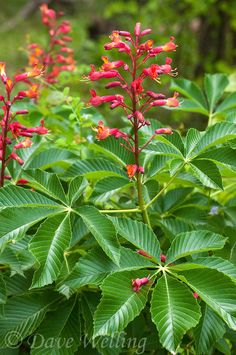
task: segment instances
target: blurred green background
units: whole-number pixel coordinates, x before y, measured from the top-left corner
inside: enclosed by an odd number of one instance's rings
[[[41,24],[41,20],[39,8],[40,4],[44,2],[48,3],[53,9],[63,11],[65,15],[64,19],[70,20],[73,28],[73,46],[78,67],[78,70],[72,79],[71,86],[86,102],[89,96],[88,92],[91,85],[88,87],[78,80],[83,74],[88,73],[90,63],[101,65],[101,56],[105,54],[103,46],[108,40],[108,35],[115,29],[133,31],[134,24],[138,21],[142,23],[143,28],[152,28],[153,32],[151,38],[155,41],[155,45],[165,44],[173,34],[179,47],[176,52],[169,54],[173,59],[173,66],[178,68],[179,76],[196,81],[201,85],[204,73],[215,73],[220,72],[232,74],[236,71],[235,65],[236,61],[236,0],[122,0],[53,0],[49,1],[33,0],[13,0],[5,1],[1,0],[0,25],[0,61],[7,61],[8,74],[12,74],[17,70],[26,67],[27,61],[25,49],[28,42],[37,42],[45,45],[48,40],[47,28]],[[192,126],[196,125],[183,113],[174,113],[172,121],[190,121]],[[109,54],[113,59],[119,58],[123,55],[112,50]],[[102,113],[106,115],[109,122],[110,110],[102,107]],[[99,88],[99,93],[104,94],[100,81],[94,86]],[[170,82],[169,77],[164,82],[164,92],[169,92],[165,88],[165,82]],[[117,112],[112,112],[112,116],[117,116]],[[164,56],[160,60],[164,62]]]
[[[53,0],[49,1],[29,0],[13,0],[5,1],[1,0],[0,27],[1,38],[0,45],[1,61],[7,61],[13,70],[24,65],[26,60],[23,50],[25,46],[27,35],[33,41],[44,42],[46,38],[46,29],[41,24],[40,19],[39,4],[46,1],[52,8],[64,11],[67,19],[72,22],[75,53],[78,64],[84,64],[98,61],[99,56],[103,54],[102,44],[107,40],[107,36],[112,30],[117,28],[132,31],[135,22],[141,21],[144,27],[151,27],[153,31],[153,38],[158,44],[167,40],[169,36],[174,35],[179,46],[178,50],[174,56],[180,75],[190,79],[200,76],[205,72],[209,73],[222,71],[230,73],[235,69],[236,55],[236,0],[127,0],[115,0],[111,1],[103,0]]]

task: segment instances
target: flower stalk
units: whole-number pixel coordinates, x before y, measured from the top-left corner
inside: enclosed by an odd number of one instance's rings
[[[108,102],[112,110],[119,107],[124,112],[132,127],[130,134],[121,131],[117,128],[110,128],[104,125],[102,121],[99,122],[98,127],[94,129],[97,133],[96,137],[99,141],[105,139],[109,136],[113,136],[120,141],[121,146],[133,154],[133,163],[126,165],[127,174],[130,179],[136,178],[137,193],[138,201],[138,209],[142,214],[143,221],[150,226],[150,222],[143,195],[142,176],[145,172],[140,161],[140,154],[158,134],[173,134],[171,128],[160,128],[154,132],[150,139],[140,147],[139,136],[139,130],[143,127],[152,123],[144,117],[148,111],[159,106],[175,107],[179,106],[178,93],[174,93],[173,97],[167,98],[163,94],[145,90],[145,83],[151,80],[160,83],[160,79],[162,75],[176,76],[176,69],[171,68],[172,59],[166,57],[165,64],[153,64],[146,66],[147,61],[158,55],[160,53],[174,51],[177,46],[174,42],[173,36],[168,43],[154,48],[152,40],[143,41],[143,37],[151,33],[151,29],[141,30],[141,23],[136,23],[133,36],[129,31],[113,31],[110,36],[111,42],[104,44],[105,50],[117,49],[120,52],[125,54],[128,60],[109,61],[108,57],[104,56],[102,58],[104,63],[98,71],[93,64],[87,79],[93,82],[106,79],[111,79],[113,80],[104,87],[107,89],[123,90],[123,94],[118,94],[99,96],[94,89],[90,90],[91,96],[88,104],[96,107]]]

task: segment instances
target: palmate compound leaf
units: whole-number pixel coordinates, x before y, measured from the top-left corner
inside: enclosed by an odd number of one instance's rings
[[[193,270],[182,271],[178,274],[178,278],[184,282],[195,291],[204,302],[210,307],[225,321],[228,326],[234,330],[236,330],[236,285],[229,277],[218,271],[213,269],[197,269]]]
[[[197,231],[193,231],[182,233],[176,236],[171,245],[167,253],[166,258],[166,263],[170,263],[185,256],[212,250],[222,249],[227,239],[218,234],[209,231],[199,230]]]
[[[4,348],[9,346],[9,343],[12,347],[20,342],[27,336],[33,333],[45,317],[46,312],[48,312],[55,303],[59,301],[60,295],[59,297],[54,293],[48,292],[40,293],[24,294],[22,295],[11,297],[6,304],[4,310],[4,315],[1,319],[0,324],[0,347]]]
[[[70,216],[69,214],[65,216],[63,215],[56,216],[49,218],[44,222],[40,226],[30,243],[29,248],[32,253],[36,259],[39,263],[39,267],[36,271],[33,279],[31,288],[40,287],[51,283],[56,280],[60,272],[61,267],[64,260],[64,254],[65,250],[69,247],[71,236]]]
[[[171,352],[174,353],[181,341],[184,334],[191,328],[196,326],[201,316],[200,307],[189,289],[182,283],[166,274],[165,274],[158,280],[153,292],[151,304],[151,308],[152,320],[156,325],[159,333],[160,341],[165,348]]]
[[[80,330],[79,313],[78,304],[76,298],[72,298],[68,301],[64,302],[59,305],[59,309],[55,311],[48,313],[38,329],[36,333],[32,338],[31,355],[73,355],[77,349],[80,343]]]
[[[107,277],[104,281],[101,287],[102,291],[102,299],[95,313],[94,320],[94,333],[93,337],[108,335],[114,335],[121,331],[137,316],[138,316],[144,307],[147,301],[147,295],[152,283],[151,281],[147,284],[142,286],[139,292],[134,292],[132,288],[132,279],[147,277],[150,273],[150,271],[138,270],[140,271],[128,271],[116,272]]]
[[[119,265],[120,253],[120,245],[117,238],[115,229],[111,221],[106,217],[99,212],[95,207],[89,206],[84,206],[76,209],[76,213],[78,213],[81,217],[89,230],[95,238],[100,246],[104,251],[111,259],[115,264]]]
[[[127,218],[122,218],[110,217],[110,219],[114,225],[118,233],[119,234],[139,249],[143,250],[151,256],[158,262],[160,262],[160,258],[161,252],[160,245],[156,235],[154,233],[146,224]]]
[[[226,330],[223,320],[210,308],[205,303],[202,307],[202,315],[201,319],[199,323],[193,331],[194,336],[195,340],[196,353],[197,355],[206,354],[210,354],[213,346],[216,342],[218,340],[223,337]]]
[[[89,251],[85,256],[81,257],[75,266],[71,274],[63,281],[62,285],[59,285],[59,291],[67,295],[68,293],[68,288],[70,288],[70,292],[74,292],[84,285],[94,284],[99,285],[106,276],[110,273],[118,271],[133,270],[145,268],[150,267],[156,268],[156,265],[146,258],[127,248],[121,247],[120,261],[118,266],[99,248],[95,248]]]

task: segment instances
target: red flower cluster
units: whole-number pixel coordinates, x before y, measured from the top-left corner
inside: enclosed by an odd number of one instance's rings
[[[37,43],[33,43],[28,45],[29,57],[29,66],[31,67],[37,64],[44,65],[48,68],[46,69],[44,78],[46,82],[51,83],[57,82],[57,77],[61,71],[72,71],[75,69],[74,50],[68,47],[68,43],[72,41],[72,38],[68,35],[71,31],[71,24],[67,21],[61,21],[60,19],[63,15],[62,11],[57,13],[52,9],[49,9],[47,4],[42,4],[40,8],[42,17],[42,23],[49,28],[49,47],[45,49]]]
[[[115,48],[120,52],[124,52],[128,58],[128,63],[122,60],[110,61],[106,55],[102,57],[103,63],[100,69],[96,70],[95,66],[91,64],[91,70],[87,78],[91,81],[95,81],[105,79],[113,79],[105,87],[106,89],[117,88],[124,91],[124,95],[119,94],[99,96],[94,89],[90,90],[91,96],[90,100],[88,104],[96,107],[104,103],[109,103],[112,110],[118,107],[122,108],[133,127],[133,136],[121,132],[117,129],[111,129],[105,126],[100,122],[96,130],[98,139],[102,140],[112,135],[123,140],[122,146],[134,154],[134,164],[127,165],[127,172],[129,179],[144,172],[143,168],[139,165],[139,154],[151,141],[157,134],[172,134],[171,128],[161,128],[155,131],[153,135],[149,141],[140,148],[138,144],[138,132],[144,125],[150,125],[149,121],[145,119],[145,114],[154,107],[158,106],[175,107],[179,106],[178,93],[174,93],[173,97],[166,98],[163,94],[145,90],[145,83],[148,83],[148,79],[160,83],[160,79],[162,75],[167,75],[176,76],[176,69],[171,68],[172,59],[167,57],[164,64],[152,64],[146,67],[143,67],[148,60],[162,52],[167,52],[174,51],[177,46],[174,42],[174,37],[171,37],[169,42],[155,48],[152,40],[142,41],[143,37],[151,33],[151,29],[141,30],[141,24],[137,23],[134,30],[134,35],[127,31],[113,31],[110,37],[111,41],[104,46],[105,50],[111,50]],[[127,73],[130,74],[130,80],[127,79]]]
[[[31,88],[31,90],[23,91],[18,92],[13,98],[11,98],[12,90],[18,82],[25,82],[26,79],[30,80],[30,78],[42,75],[44,68],[36,66],[30,71],[15,76],[13,80],[7,77],[5,69],[6,65],[2,62],[0,62],[0,77],[5,89],[5,96],[0,96],[0,99],[3,103],[2,109],[3,113],[0,117],[1,121],[0,126],[0,157],[1,165],[0,186],[4,185],[4,179],[10,179],[10,177],[4,175],[6,167],[10,160],[15,160],[22,166],[24,162],[16,152],[19,149],[29,148],[32,144],[31,138],[35,134],[42,135],[48,133],[48,131],[44,126],[44,120],[41,120],[41,125],[36,127],[27,127],[15,120],[17,115],[23,115],[29,112],[25,110],[12,111],[12,107],[15,102],[21,100],[26,97],[30,98],[35,97],[32,93],[38,93]],[[14,144],[12,149],[6,148],[12,144]],[[20,140],[21,136],[25,139]]]

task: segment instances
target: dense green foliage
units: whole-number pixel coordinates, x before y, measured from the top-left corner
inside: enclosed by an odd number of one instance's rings
[[[171,89],[179,92],[181,105],[176,108],[158,108],[158,118],[150,116],[150,125],[146,125],[139,134],[141,143],[149,141],[155,131],[163,126],[163,121],[180,122],[182,115],[191,128],[180,127],[170,135],[156,135],[139,155],[145,173],[141,177],[144,208],[151,221],[146,224],[140,209],[135,176],[132,180],[127,177],[126,164],[135,164],[132,152],[125,150],[114,136],[98,141],[93,130],[100,120],[107,121],[106,112],[86,106],[89,87],[78,82],[76,73],[62,73],[57,84],[43,87],[39,99],[15,103],[15,110],[29,109],[29,117],[21,116],[19,121],[26,126],[37,125],[43,116],[50,134],[33,137],[33,146],[18,151],[25,164],[19,165],[13,158],[8,165],[6,173],[12,178],[0,190],[0,353],[10,355],[29,353],[54,355],[91,354],[114,355],[123,354],[234,354],[236,350],[236,192],[236,92],[228,89],[230,83],[228,74],[205,74],[201,84],[179,77],[171,80]],[[198,59],[194,55],[197,51],[192,34],[187,29],[195,18],[204,20],[209,11],[214,8],[211,25],[220,20],[222,12],[228,16],[231,29],[235,27],[231,2],[215,8],[217,0],[195,2],[186,0],[179,2],[168,1],[164,8],[159,1],[122,1],[110,3],[90,1],[95,16],[102,10],[107,27],[115,18],[117,25],[126,25],[132,16],[142,16],[144,25],[153,25],[157,11],[164,24],[163,35],[175,33],[179,46],[186,41],[178,60],[182,66],[192,66],[185,71],[185,77],[193,74]],[[91,52],[96,59],[103,47],[88,39],[88,23],[82,19],[88,8],[81,6],[80,49],[84,47],[79,62]],[[199,73],[214,62],[213,71],[220,66],[230,68],[227,55],[218,63],[209,55]],[[127,134],[132,134],[133,126],[118,112],[119,124]],[[183,12],[187,16],[180,19],[174,32],[173,20]],[[81,75],[88,67],[78,66]],[[20,186],[19,179],[24,179],[29,182]],[[120,16],[126,9],[126,17]]]

